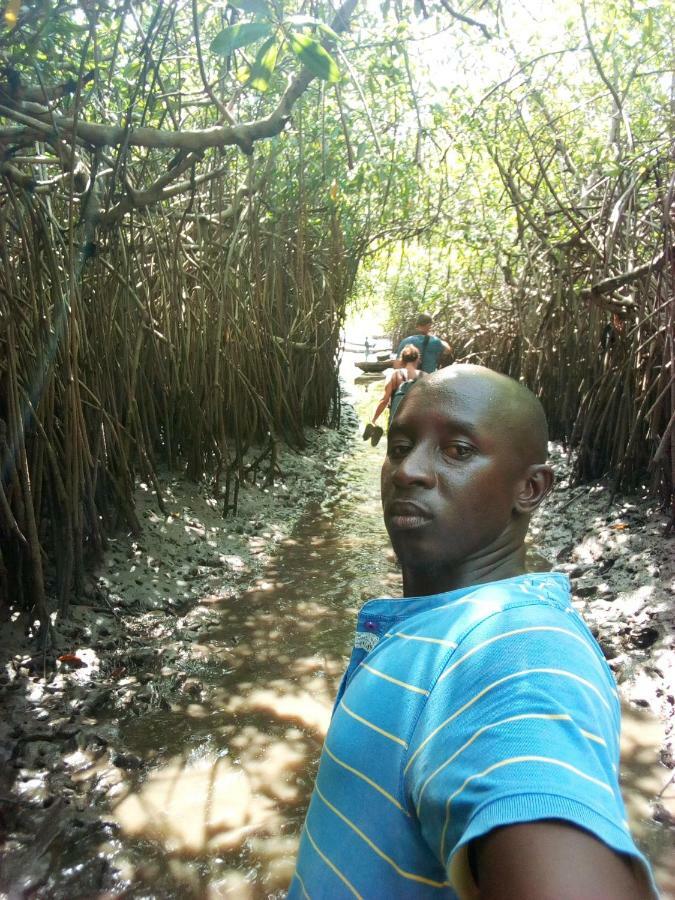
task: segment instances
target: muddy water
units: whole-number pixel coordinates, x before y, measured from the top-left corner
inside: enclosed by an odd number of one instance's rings
[[[122,830],[109,845],[97,848],[113,857],[128,886],[125,897],[254,898],[283,896],[292,871],[297,842],[333,700],[349,649],[356,610],[366,598],[400,591],[400,579],[389,552],[380,516],[378,475],[382,452],[359,442],[337,478],[329,503],[308,510],[291,539],[284,542],[256,585],[235,600],[220,601],[220,624],[200,637],[193,651],[193,676],[206,690],[180,703],[122,724],[122,736],[129,749],[151,763],[150,772],[117,801],[113,813]],[[638,835],[661,865],[659,876],[668,896],[670,846],[667,832],[649,820],[648,802],[665,782],[666,770],[657,767],[658,727],[651,718],[628,716],[624,775]],[[534,550],[529,556],[533,570],[548,566]]]
[[[198,700],[129,721],[123,728],[124,744],[144,758],[155,757],[151,773],[115,807],[114,814],[122,828],[128,879],[133,885],[129,896],[165,895],[252,898],[282,894],[290,879],[297,843],[333,701],[349,650],[356,610],[369,597],[400,591],[400,578],[389,553],[380,513],[378,474],[383,451],[358,442],[323,507],[310,508],[253,588],[235,600],[222,601],[220,625],[201,636],[194,648],[194,677],[208,687],[208,701]],[[120,846],[111,847],[119,865]]]

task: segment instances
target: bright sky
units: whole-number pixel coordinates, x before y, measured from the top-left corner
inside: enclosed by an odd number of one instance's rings
[[[582,43],[582,28],[578,4],[562,0],[506,0],[505,7],[507,13],[506,32],[487,41],[483,39],[478,29],[455,22],[439,34],[434,16],[425,22],[418,20],[412,24],[412,31],[427,38],[411,43],[411,54],[416,55],[418,64],[430,74],[429,87],[439,93],[456,85],[473,88],[477,99],[496,83],[512,74],[515,69],[513,47],[522,59],[532,58],[533,48],[547,48],[547,52],[562,50],[569,46],[569,39],[564,36],[564,23],[570,20],[578,23],[579,43]],[[478,10],[473,14],[475,18],[490,27],[492,23],[489,17]],[[581,62],[572,54],[571,67],[576,68]],[[445,24],[448,20],[447,15],[440,20]]]

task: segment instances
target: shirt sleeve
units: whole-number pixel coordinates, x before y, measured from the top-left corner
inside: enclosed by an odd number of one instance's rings
[[[562,820],[587,830],[616,851],[635,857],[639,869],[650,870],[631,839],[618,783],[620,708],[614,682],[599,649],[576,614],[542,606],[524,606],[491,615],[471,630],[452,653],[436,681],[413,734],[405,769],[405,788],[426,841],[446,870],[460,898],[478,896],[467,863],[469,843],[499,826],[548,819]]]

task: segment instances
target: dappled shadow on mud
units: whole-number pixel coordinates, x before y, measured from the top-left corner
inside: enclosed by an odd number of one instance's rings
[[[651,861],[657,882],[664,898],[675,898],[675,842],[672,828],[664,827],[669,822],[675,822],[675,784],[672,779],[673,772],[661,764],[658,751],[663,739],[663,726],[652,714],[624,703],[622,707],[621,762],[621,785],[632,834],[640,848]]]
[[[333,629],[333,651],[310,652],[318,634],[325,636],[330,609],[318,602],[289,604],[283,613],[277,605],[277,590],[266,581],[264,589],[248,592],[239,599],[236,610],[225,613],[221,629],[193,647],[199,689],[189,701],[129,722],[123,730],[124,743],[142,758],[149,752],[158,754],[144,782],[131,789],[112,811],[124,836],[151,841],[156,849],[154,879],[162,856],[172,860],[172,874],[181,872],[180,860],[201,860],[208,882],[245,873],[255,882],[247,889],[252,896],[263,895],[288,886],[299,831],[332,704],[342,670],[351,628],[349,621]],[[223,674],[212,663],[221,658]],[[196,870],[183,864],[183,871]],[[147,867],[147,856],[139,874]]]
[[[128,751],[150,765],[143,778],[128,777],[113,806],[112,815],[119,828],[115,841],[97,850],[116,857],[131,896],[139,896],[152,886],[153,894],[192,897],[267,897],[285,892],[291,876],[299,836],[333,702],[351,645],[356,610],[367,597],[400,593],[400,577],[388,552],[379,509],[378,484],[371,477],[352,495],[343,498],[338,510],[310,508],[291,538],[283,543],[252,589],[234,599],[202,598],[203,606],[220,610],[217,624],[211,624],[191,647],[191,684],[183,684],[184,699],[123,723],[120,735]]]
[[[399,577],[390,557],[381,520],[375,448],[360,447],[338,474],[324,501],[312,503],[288,539],[276,543],[275,555],[264,565],[273,529],[259,522],[263,534],[243,535],[252,554],[261,551],[258,579],[250,589],[237,594],[235,579],[201,578],[202,590],[182,599],[180,616],[173,608],[153,609],[146,628],[109,650],[110,631],[90,636],[102,653],[87,658],[85,667],[35,683],[19,671],[10,690],[37,692],[26,715],[42,716],[58,699],[64,738],[47,746],[25,727],[13,758],[11,800],[22,814],[12,816],[12,858],[1,875],[15,893],[60,900],[72,897],[267,897],[283,892],[288,885],[300,831],[334,697],[350,646],[356,609],[367,597],[400,592]],[[25,813],[20,788],[32,791]],[[200,568],[201,548],[189,566]],[[250,570],[240,572],[250,585]],[[235,555],[225,558],[232,569]]]

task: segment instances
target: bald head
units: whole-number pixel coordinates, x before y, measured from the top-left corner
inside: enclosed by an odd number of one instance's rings
[[[529,519],[552,487],[553,471],[546,463],[547,427],[542,407],[532,393],[513,379],[486,368],[472,365],[454,365],[416,381],[401,402],[391,422],[387,442],[387,453],[382,470],[382,499],[386,526],[403,570],[405,595],[434,593],[484,581],[511,577],[524,571],[524,542]]]
[[[458,364],[442,369],[419,381],[419,389],[436,396],[441,400],[463,394],[484,420],[489,422],[491,430],[498,431],[511,447],[519,453],[526,465],[545,462],[547,457],[548,439],[548,427],[544,411],[540,402],[528,388],[508,376],[482,366],[466,364]]]

